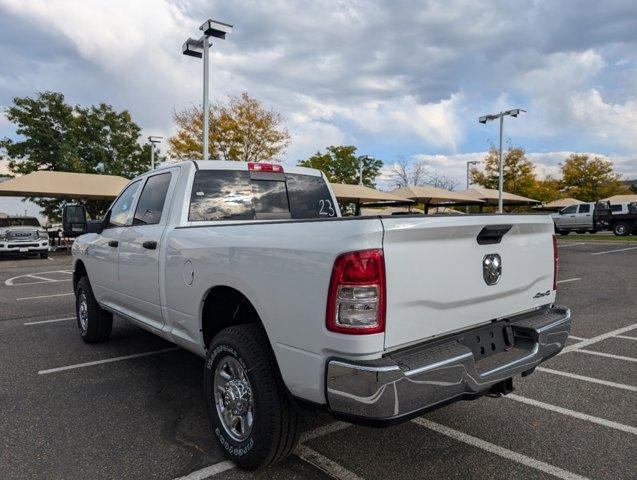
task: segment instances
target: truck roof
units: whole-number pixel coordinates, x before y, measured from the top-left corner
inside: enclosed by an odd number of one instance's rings
[[[172,167],[178,165],[188,165],[193,163],[201,170],[229,170],[248,171],[248,162],[234,161],[226,161],[210,160],[206,161],[200,160],[191,160],[175,163],[171,163],[165,164],[155,170]],[[322,176],[322,172],[316,169],[303,167],[282,165],[285,173],[289,173],[316,176]],[[279,164],[278,162],[261,162],[264,163],[274,163]]]

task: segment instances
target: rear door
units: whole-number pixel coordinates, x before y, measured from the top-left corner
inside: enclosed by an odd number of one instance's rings
[[[590,229],[592,228],[593,218],[593,210],[592,205],[588,203],[578,205],[578,210],[576,216],[576,227]]]
[[[381,218],[385,230],[383,242],[387,283],[386,348],[394,348],[512,315],[550,303],[554,300],[553,281],[553,222],[545,215],[511,216],[468,216]],[[477,237],[485,227],[489,230],[508,229],[498,243],[485,243]],[[500,257],[501,273],[494,284],[485,265],[485,259],[493,259],[496,254]]]
[[[161,310],[160,291],[160,248],[168,216],[169,205],[179,169],[176,167],[147,177],[140,194],[131,224],[121,236],[119,252],[119,292],[121,311],[155,328],[161,328],[164,322]]]

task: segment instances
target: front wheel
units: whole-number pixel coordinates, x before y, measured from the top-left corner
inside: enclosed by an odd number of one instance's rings
[[[570,232],[571,231],[565,230],[558,230],[557,233],[563,236],[567,236]]]
[[[208,351],[204,373],[204,385],[208,415],[215,437],[228,458],[240,467],[251,470],[263,467],[287,457],[297,444],[299,432],[298,408],[284,385],[266,336],[261,326],[257,324],[244,324],[223,329],[212,341]]]
[[[112,328],[112,314],[102,309],[98,304],[93,294],[91,286],[88,277],[84,276],[78,282],[75,293],[76,297],[76,308],[77,322],[82,340],[88,343],[93,343],[107,340],[110,336]]]
[[[618,222],[620,223],[615,224],[613,228],[613,233],[617,236],[625,236],[629,235],[630,231],[630,227],[627,223],[623,222]]]
[[[40,253],[40,258],[43,259],[47,259],[49,255],[49,253],[47,252],[44,252]]]

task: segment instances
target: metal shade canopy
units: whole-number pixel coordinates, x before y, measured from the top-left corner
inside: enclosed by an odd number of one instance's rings
[[[128,179],[119,176],[77,173],[49,171],[38,171],[0,183],[0,196],[34,197],[80,199],[114,199],[128,183]]]
[[[429,213],[429,208],[431,205],[446,204],[456,204],[460,205],[477,204],[482,204],[483,201],[460,192],[451,191],[435,187],[427,186],[412,186],[396,189],[392,193],[424,204],[425,214]]]
[[[577,199],[568,197],[568,198],[559,199],[534,207],[534,208],[542,210],[544,209],[549,210],[554,210],[573,205],[585,203]]]
[[[603,201],[608,201],[612,204],[628,203],[637,202],[637,194],[626,194],[624,195],[616,195],[603,199]]]
[[[360,185],[355,185],[332,183],[331,184],[332,189],[337,199],[355,201],[359,203],[386,202],[399,202],[403,204],[410,204],[412,201],[402,196],[397,195],[393,193],[384,192]]]
[[[497,190],[478,187],[474,187],[461,192],[475,199],[481,200],[489,204],[498,204],[499,196],[499,191]],[[540,201],[533,199],[513,194],[507,192],[503,192],[502,199],[504,205],[516,205],[536,203],[541,203]]]

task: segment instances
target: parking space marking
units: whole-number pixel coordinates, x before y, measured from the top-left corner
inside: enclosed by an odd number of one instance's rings
[[[622,335],[618,335],[614,338],[617,338],[631,340],[637,340],[637,337],[628,336]]]
[[[412,422],[459,441],[486,451],[504,458],[521,464],[565,480],[587,480],[587,478],[541,461],[525,455],[491,443],[481,439],[421,417],[412,420]]]
[[[568,338],[570,338],[574,340],[581,341],[588,340],[584,338],[571,335],[569,335]]]
[[[28,326],[29,325],[34,325],[59,322],[71,320],[73,320],[77,318],[74,316],[72,317],[68,317],[57,319],[43,320],[41,321],[27,322],[22,325]]]
[[[186,476],[180,477],[174,480],[202,480],[215,475],[226,471],[235,468],[236,465],[232,462],[228,460],[209,466],[191,473]]]
[[[566,279],[562,280],[558,280],[556,283],[558,284],[571,282],[576,281],[582,280],[581,279],[580,277],[576,277],[574,278]]]
[[[571,351],[580,349],[590,345],[615,336],[628,332],[637,328],[637,323],[631,325],[614,330],[594,337],[588,339],[576,344],[565,347],[560,354],[567,353]]]
[[[631,247],[620,249],[611,250],[607,251],[597,252],[590,253],[590,255],[600,255],[612,253],[621,252],[626,251],[633,250],[637,249],[637,245],[636,247]]]
[[[548,368],[544,367],[537,367],[536,370],[538,371],[566,377],[598,384],[626,390],[630,391],[637,392],[637,387],[604,380],[561,371]]]
[[[60,282],[71,281],[70,278],[57,279],[53,279],[46,277],[40,276],[42,275],[60,273],[70,275],[72,275],[73,271],[63,270],[57,270],[53,271],[37,272],[30,274],[26,274],[15,276],[5,280],[5,286],[17,286],[38,284],[47,283],[55,283]],[[17,283],[15,281],[22,278],[35,279],[36,281]]]
[[[568,242],[570,243],[558,243],[558,247],[563,247],[561,248],[573,246],[585,245],[587,244],[582,242],[578,243],[572,243]]]
[[[318,428],[302,433],[300,442],[302,443],[339,431],[352,426],[352,424],[344,422],[336,421],[338,422],[333,422]]]
[[[601,418],[561,407],[514,394],[508,394],[502,398],[504,398],[523,403],[558,413],[600,425],[629,433],[637,436],[637,428]]]
[[[63,371],[82,368],[102,364],[143,357],[172,351],[179,350],[179,347],[173,347],[164,349],[136,354],[111,358],[95,361],[71,365],[49,369],[39,371],[38,374],[43,375]]]
[[[75,293],[71,292],[70,293],[56,294],[39,296],[25,297],[15,299],[18,301],[21,301],[39,299],[55,297],[67,296],[74,295],[74,294]]]
[[[600,356],[613,359],[628,361],[633,362],[637,362],[637,358],[629,357],[601,352],[583,349],[579,349],[575,352],[583,353]]]
[[[343,480],[364,480],[360,476],[342,466],[312,449],[304,445],[300,444],[295,451],[295,454],[299,456],[301,459],[314,466],[320,470],[335,478]]]

